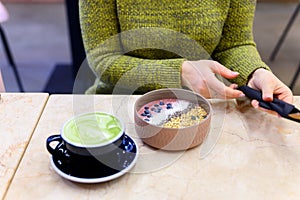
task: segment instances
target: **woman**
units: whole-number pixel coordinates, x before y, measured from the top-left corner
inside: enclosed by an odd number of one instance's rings
[[[93,86],[86,93],[103,93],[126,90],[142,93],[164,87],[177,88],[186,87],[208,98],[235,98],[245,96],[242,92],[236,89],[238,85],[246,85],[262,91],[264,100],[271,101],[274,96],[287,102],[292,103],[292,91],[285,85],[271,72],[269,68],[261,59],[257,51],[253,38],[252,28],[256,2],[252,0],[239,1],[233,0],[155,0],[80,0],[80,16],[83,39],[89,64],[96,74],[98,78]],[[227,86],[214,75],[219,75],[233,83]],[[258,107],[258,101],[252,101],[253,107]]]

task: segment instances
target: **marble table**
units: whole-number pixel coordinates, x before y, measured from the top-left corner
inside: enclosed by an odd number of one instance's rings
[[[235,100],[211,100],[213,108],[212,126],[209,135],[202,145],[184,152],[166,152],[153,149],[142,143],[137,136],[134,129],[133,116],[133,105],[138,96],[112,95],[51,95],[46,106],[5,198],[6,199],[137,199],[299,199],[300,193],[299,187],[300,183],[300,124],[255,110],[246,103],[237,104]],[[53,169],[50,163],[50,155],[46,149],[45,142],[47,137],[53,134],[57,134],[64,121],[77,114],[95,110],[113,113],[124,120],[126,127],[126,133],[136,140],[139,147],[140,153],[135,167],[128,173],[116,179],[103,183],[85,184],[72,182],[59,176]],[[300,97],[295,97],[295,104],[300,108]]]
[[[0,146],[0,199],[3,198],[13,178],[15,172],[27,146],[48,98],[48,94],[44,93],[1,93],[0,104],[0,135],[1,139]]]

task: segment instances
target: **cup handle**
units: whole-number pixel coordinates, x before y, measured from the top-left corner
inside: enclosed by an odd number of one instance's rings
[[[46,146],[49,153],[53,155],[55,153],[55,149],[50,146],[50,143],[55,142],[53,141],[62,142],[62,138],[61,135],[52,135],[48,137],[46,142]]]

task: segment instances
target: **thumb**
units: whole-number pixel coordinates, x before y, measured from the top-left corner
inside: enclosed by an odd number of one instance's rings
[[[261,88],[263,89],[261,89],[262,91],[262,97],[264,101],[273,101],[273,93],[274,89],[271,85],[267,84],[264,84]]]
[[[216,74],[218,74],[225,78],[232,79],[238,76],[239,74],[240,73],[231,70],[227,68],[219,63],[215,61],[214,61],[211,67],[212,71]]]

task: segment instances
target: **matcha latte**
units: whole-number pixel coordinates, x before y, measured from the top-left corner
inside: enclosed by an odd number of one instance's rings
[[[98,112],[90,113],[79,115],[66,122],[62,129],[62,137],[69,143],[75,146],[84,147],[94,147],[103,146],[111,143],[118,139],[123,133],[124,127],[121,121],[116,117],[110,114],[106,113]]]

